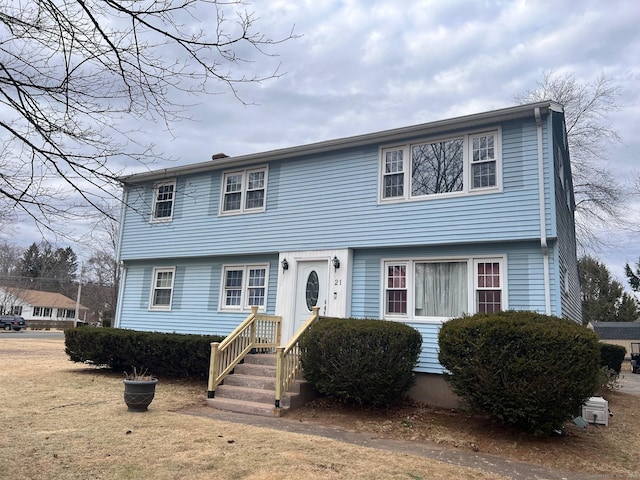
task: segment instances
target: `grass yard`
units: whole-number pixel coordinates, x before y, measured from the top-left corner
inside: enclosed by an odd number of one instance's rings
[[[349,479],[387,478],[392,479],[499,479],[503,477],[419,457],[359,447],[313,436],[282,432],[176,413],[180,409],[203,404],[207,384],[161,380],[149,411],[142,413],[128,412],[123,400],[123,377],[70,362],[64,352],[63,340],[29,340],[10,333],[11,338],[0,338],[0,423],[0,476],[4,479],[155,479],[298,479],[302,478]]]
[[[123,376],[70,362],[65,354],[63,339],[30,340],[10,333],[0,340],[0,419],[0,471],[6,479],[211,479],[296,479],[300,478],[349,479],[389,478],[394,479],[499,479],[503,477],[422,457],[366,448],[319,437],[233,423],[179,413],[185,410],[203,410],[206,383],[163,380],[158,384],[156,396],[147,413],[128,412],[123,400]],[[414,405],[385,410],[347,408],[322,399],[287,414],[285,419],[312,425],[317,424],[370,433],[378,438],[391,438],[442,446],[463,451],[484,453],[538,465],[580,473],[601,474],[608,478],[640,478],[640,397],[617,392],[608,399],[614,415],[608,427],[568,428],[565,437],[539,439],[506,429],[481,416]]]

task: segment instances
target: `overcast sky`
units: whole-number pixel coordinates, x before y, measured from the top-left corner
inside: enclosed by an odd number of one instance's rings
[[[229,93],[189,99],[191,120],[173,126],[173,137],[160,126],[144,126],[145,134],[173,162],[159,160],[151,169],[205,161],[218,151],[234,156],[410,125],[511,106],[515,94],[534,88],[544,72],[571,73],[578,81],[589,81],[604,73],[621,88],[621,110],[608,118],[625,143],[611,150],[610,168],[626,179],[633,170],[640,171],[640,141],[637,134],[640,121],[640,1],[587,1],[575,0],[533,1],[393,0],[257,0],[246,8],[256,12],[258,30],[274,38],[286,37],[293,26],[298,37],[272,48],[278,57],[255,57],[251,67],[266,72],[280,62],[284,77],[241,88],[243,99],[256,105],[244,106]],[[639,234],[607,234],[612,245],[598,255],[622,282],[624,262],[634,262],[640,255]],[[128,172],[141,171],[140,166],[130,166]],[[23,237],[26,241],[28,228],[23,228]]]

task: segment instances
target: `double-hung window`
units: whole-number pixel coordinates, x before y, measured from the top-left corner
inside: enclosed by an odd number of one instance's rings
[[[503,258],[457,258],[453,259],[412,259],[384,262],[383,296],[384,300],[384,316],[395,317],[420,321],[440,321],[478,312],[489,313],[504,309]]]
[[[160,268],[155,268],[153,272],[150,306],[150,310],[171,310],[172,298],[174,285],[175,269],[174,267],[164,267]]]
[[[223,175],[223,188],[221,213],[226,214],[259,212],[265,210],[267,170],[265,166],[260,168],[244,170],[240,171],[228,172]]]
[[[497,186],[497,176],[496,169],[497,165],[496,154],[496,135],[493,133],[471,136],[471,189],[491,188]]]
[[[476,313],[493,313],[502,310],[503,299],[502,298],[502,273],[501,262],[494,260],[476,260],[474,262],[476,281],[475,287],[476,305]]]
[[[499,130],[474,134],[468,134],[429,141],[419,142],[381,149],[381,173],[380,202],[434,198],[438,196],[475,193],[485,191],[497,191],[500,187],[500,139]]]
[[[152,211],[152,221],[156,222],[169,221],[172,219],[174,205],[176,184],[175,180],[170,182],[163,182],[155,184]]]
[[[390,149],[383,152],[383,197],[387,198],[404,197],[404,150],[400,149],[396,150]]]
[[[266,303],[267,287],[267,274],[268,270],[267,265],[236,265],[223,267],[223,286],[222,303],[221,308],[231,310],[246,310],[254,306],[264,308]]]

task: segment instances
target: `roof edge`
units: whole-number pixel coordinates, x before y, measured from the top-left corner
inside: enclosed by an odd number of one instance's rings
[[[202,162],[122,176],[117,179],[124,184],[167,179],[179,176],[204,172],[232,166],[240,166],[253,163],[266,162],[291,158],[297,156],[328,152],[347,147],[356,147],[376,143],[390,143],[414,135],[429,133],[438,133],[454,126],[465,128],[486,123],[524,118],[534,117],[537,107],[543,115],[550,111],[563,112],[563,107],[556,102],[548,100],[520,105],[479,113],[467,115],[409,126],[346,137],[268,151],[232,157],[218,158]]]

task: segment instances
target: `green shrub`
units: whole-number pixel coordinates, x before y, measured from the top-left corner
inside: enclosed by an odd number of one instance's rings
[[[322,393],[348,403],[377,406],[386,406],[403,396],[411,388],[415,380],[413,369],[417,363],[421,348],[422,338],[419,332],[405,324],[380,320],[322,318],[301,337],[302,356],[301,360],[305,378]]]
[[[626,348],[619,345],[613,345],[602,342],[600,342],[600,357],[601,361],[600,365],[614,371],[619,374],[621,370],[622,364],[626,355]]]
[[[439,334],[439,361],[450,373],[449,379],[453,390],[473,407],[480,409],[503,422],[526,430],[535,434],[549,434],[562,426],[567,419],[579,414],[582,405],[597,389],[600,370],[599,342],[593,332],[571,321],[532,312],[508,311],[494,314],[482,314],[451,320],[443,325]]]
[[[146,369],[155,376],[178,377],[198,377],[207,378],[210,358],[210,343],[223,341],[224,337],[220,336],[189,335],[139,331],[110,328],[86,328],[69,329],[65,331],[65,351],[72,361],[108,367],[118,371],[130,370],[134,367]]]

